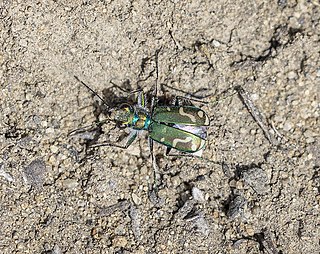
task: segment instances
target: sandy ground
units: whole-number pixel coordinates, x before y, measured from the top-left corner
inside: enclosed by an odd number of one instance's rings
[[[272,253],[320,253],[320,244],[319,104],[320,64],[320,6],[318,1],[178,1],[26,1],[0,0],[0,82],[1,86],[0,141],[0,253]],[[202,97],[211,102],[218,98],[228,98],[207,105],[195,104],[205,110],[211,119],[207,146],[202,159],[186,157],[164,157],[164,146],[155,145],[155,154],[160,173],[158,200],[150,194],[149,187],[152,177],[152,167],[146,132],[127,150],[110,147],[87,149],[90,142],[115,141],[126,134],[126,130],[113,129],[110,124],[68,137],[70,131],[103,119],[97,99],[75,79],[74,74],[88,84],[108,102],[123,96],[111,82],[131,91],[141,87],[146,93],[154,89],[158,63],[159,95],[166,99],[176,95],[192,95]],[[239,84],[246,91],[249,104],[233,91]]]

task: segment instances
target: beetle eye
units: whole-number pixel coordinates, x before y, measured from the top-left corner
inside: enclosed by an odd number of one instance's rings
[[[128,110],[129,112],[133,111],[133,109],[131,105],[129,104],[124,103],[119,106],[119,110]]]

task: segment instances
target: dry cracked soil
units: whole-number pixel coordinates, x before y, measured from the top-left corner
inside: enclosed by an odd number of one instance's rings
[[[320,198],[319,105],[320,83],[320,1],[281,0],[275,1],[213,1],[173,0],[169,1],[111,0],[32,1],[0,0],[0,229],[0,253],[213,253],[320,254],[320,223],[319,208]],[[121,129],[112,122],[103,123],[108,117],[106,111],[121,102],[136,103],[134,97],[124,92],[142,89],[146,94],[148,108],[157,83],[159,102],[168,103],[177,95],[200,99],[209,103],[192,101],[192,104],[203,109],[211,119],[206,147],[201,158],[186,156],[164,156],[164,145],[154,144],[154,154],[158,172],[157,188],[152,190],[153,168],[148,142],[148,132],[144,131],[127,150],[107,146],[92,148],[93,143],[112,142],[119,144],[129,134],[130,128]],[[103,98],[104,104],[73,76],[87,84]]]

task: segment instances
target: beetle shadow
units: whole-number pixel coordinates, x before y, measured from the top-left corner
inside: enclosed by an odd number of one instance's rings
[[[128,104],[132,105],[135,103],[134,94],[130,94],[130,91],[132,91],[132,86],[130,82],[130,80],[126,80],[120,85],[114,84],[116,83],[111,82],[112,86],[109,87],[102,90],[102,97],[105,101],[95,101],[94,108],[95,106],[94,113],[97,118],[100,114],[103,114],[107,116],[109,115],[110,109],[114,109],[119,107],[122,104]]]
[[[110,116],[110,109],[114,109],[125,103],[126,104],[134,105],[136,100],[134,93],[128,96],[129,92],[132,88],[130,81],[126,80],[121,86],[111,83],[111,86],[102,90],[102,92],[97,92],[93,90],[89,87],[92,92],[92,97],[96,97],[92,102],[91,106],[93,107],[93,113],[95,120],[93,124],[83,127],[81,127],[75,130],[73,130],[67,135],[77,135],[81,139],[83,144],[85,148],[85,157],[80,160],[81,161],[85,160],[90,157],[95,155],[92,148],[91,150],[91,146],[100,143],[101,137],[106,135],[109,136],[110,131],[117,129],[124,129],[123,126],[119,126],[115,123],[108,120]],[[119,131],[116,139],[121,140],[127,135],[124,131]],[[110,129],[106,131],[105,125],[110,125]],[[104,138],[103,142],[108,142],[108,137]],[[101,99],[96,98],[98,97]]]

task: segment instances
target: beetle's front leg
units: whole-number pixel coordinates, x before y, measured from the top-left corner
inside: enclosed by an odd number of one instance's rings
[[[138,132],[137,130],[132,130],[128,137],[126,142],[125,145],[120,145],[112,143],[105,142],[103,143],[92,145],[89,147],[92,148],[106,146],[119,147],[117,148],[126,149],[133,143],[133,141],[136,139]]]
[[[137,99],[138,106],[142,107],[143,108],[147,107],[146,106],[145,94],[144,94],[143,90],[140,90],[138,94],[138,101]]]

